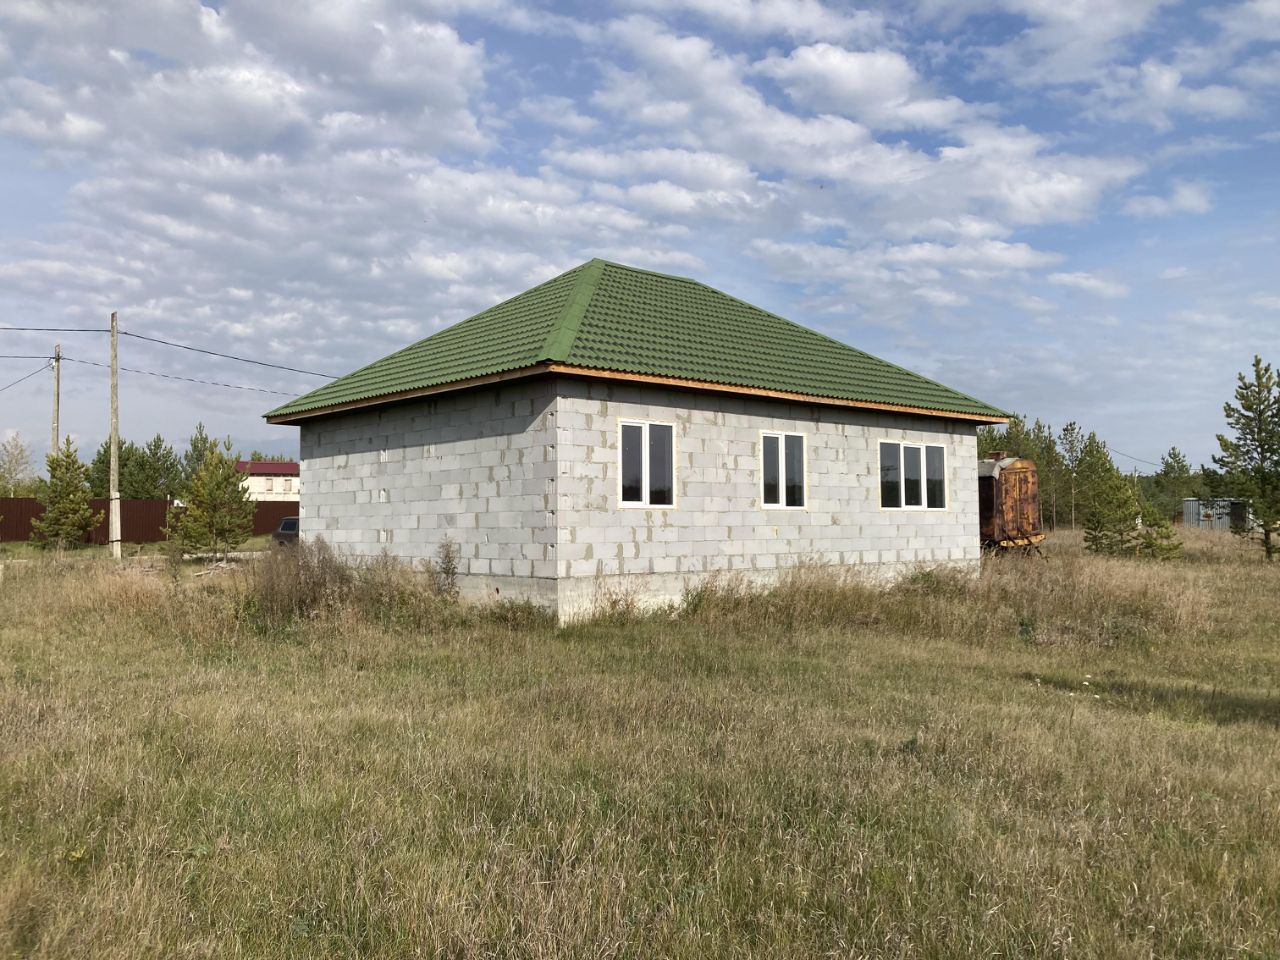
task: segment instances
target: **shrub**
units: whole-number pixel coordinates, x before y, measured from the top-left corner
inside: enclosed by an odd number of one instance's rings
[[[386,553],[359,563],[347,562],[322,538],[274,550],[245,568],[239,586],[240,607],[244,619],[260,632],[285,631],[299,622],[350,617],[382,626],[420,629],[440,624],[447,608],[457,603],[456,566],[433,567],[423,576],[401,560]]]

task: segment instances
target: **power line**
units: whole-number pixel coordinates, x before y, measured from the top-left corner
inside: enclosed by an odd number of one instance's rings
[[[1119,450],[1113,447],[1109,447],[1110,451],[1137,462],[1153,466],[1159,468],[1161,464],[1130,455]]]
[[[50,368],[52,364],[46,363],[44,366],[0,388],[0,393],[27,380]]]
[[[218,352],[197,347],[121,330],[120,335],[208,355],[306,375],[335,379],[335,375],[306,370]]]
[[[110,331],[106,328],[51,327],[35,326],[5,326],[0,328],[0,332],[16,331],[21,332],[62,332],[85,333],[107,333]]]
[[[337,375],[306,370],[259,360],[233,355],[154,337],[120,330],[119,335],[212,356],[305,375],[334,379]],[[33,326],[0,326],[0,332],[56,332],[79,333],[110,333],[109,329],[101,328],[49,327]]]
[[[286,392],[240,384],[235,384],[185,377],[157,372],[124,367],[118,367],[120,371],[167,379],[255,392],[285,396],[293,396],[294,394]],[[61,360],[104,368],[108,368],[110,364],[68,357],[64,355]]]
[[[0,359],[51,359],[51,357],[44,355],[0,355]]]

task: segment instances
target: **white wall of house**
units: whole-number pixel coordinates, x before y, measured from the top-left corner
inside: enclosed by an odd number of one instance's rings
[[[369,557],[385,552],[419,564],[434,560],[446,536],[459,547],[463,594],[473,597],[525,597],[555,603],[554,434],[555,398],[551,382],[526,381],[333,417],[301,425],[302,538],[323,537],[345,553]]]
[[[677,598],[686,587],[715,572],[766,580],[799,561],[848,566],[890,575],[925,565],[975,566],[979,562],[976,427],[949,420],[627,384],[562,378],[515,383],[305,422],[301,426],[302,536],[322,536],[343,551],[368,557],[385,551],[416,562],[432,560],[446,535],[459,545],[464,594],[525,597],[556,605],[563,617],[589,609],[601,590],[630,591],[645,599]],[[671,423],[674,435],[675,505],[661,508],[626,507],[620,503],[619,420]],[[882,509],[879,495],[879,440],[943,446],[948,496],[945,509]],[[761,432],[802,434],[806,459],[805,507],[767,508],[761,501]]]
[[[242,483],[251,498],[256,501],[287,501],[298,500],[300,495],[300,484],[299,477],[277,476],[258,476],[250,475],[242,478]]]
[[[616,383],[565,379],[560,382],[557,415],[558,594],[562,610],[575,611],[589,605],[601,584],[627,590],[629,579],[648,596],[677,599],[686,586],[712,573],[730,573],[761,581],[775,577],[778,570],[802,561],[862,568],[891,575],[924,565],[976,566],[980,560],[978,519],[976,426],[961,421]],[[620,506],[619,423],[625,420],[674,424],[675,506],[650,509]],[[881,509],[880,502],[879,442],[883,441],[944,447],[947,490],[945,509]],[[804,436],[806,492],[804,509],[764,506],[761,487],[761,436],[765,431]]]

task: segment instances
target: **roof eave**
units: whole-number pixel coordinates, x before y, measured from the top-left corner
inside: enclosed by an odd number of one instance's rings
[[[817,405],[909,414],[940,419],[957,420],[987,425],[1007,423],[1009,418],[1001,415],[951,411],[901,404],[830,397],[811,394],[651,374],[586,367],[554,361],[548,361],[513,370],[314,408],[265,418],[268,423],[288,425],[347,412],[546,374],[555,374],[589,379],[622,381],[709,392],[751,396]]]

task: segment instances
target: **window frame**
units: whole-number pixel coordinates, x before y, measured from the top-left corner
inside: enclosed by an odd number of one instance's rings
[[[675,422],[629,417],[618,417],[616,421],[617,459],[618,474],[616,495],[619,509],[664,510],[676,510],[678,499],[678,440]],[[653,504],[649,502],[650,490],[650,452],[649,430],[652,425],[668,427],[671,431],[672,500],[671,504]],[[642,488],[644,499],[640,501],[628,501],[623,498],[624,475],[623,466],[623,426],[637,426],[642,428]]]
[[[918,442],[882,438],[877,441],[877,462],[876,483],[878,508],[883,511],[924,511],[945,512],[950,508],[951,498],[948,464],[948,452],[945,444]],[[883,454],[882,447],[885,443],[898,445],[899,505],[885,505],[883,501],[882,477],[883,465]],[[920,450],[920,463],[921,505],[906,505],[906,485],[905,452],[907,448]],[[930,506],[928,492],[928,452],[931,447],[942,450],[943,506]]]
[[[808,474],[809,476],[807,435],[801,432],[761,429],[759,433],[758,461],[759,477],[759,502],[762,510],[771,510],[807,511],[809,507]],[[786,437],[800,438],[802,455],[801,459],[803,504],[794,506],[786,504],[787,475],[786,466]],[[765,481],[764,442],[766,437],[778,438],[779,475],[779,501],[775,503],[766,502],[764,489]]]

